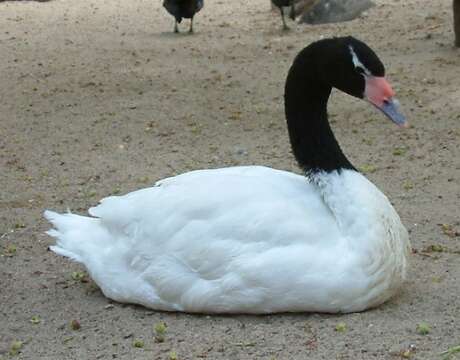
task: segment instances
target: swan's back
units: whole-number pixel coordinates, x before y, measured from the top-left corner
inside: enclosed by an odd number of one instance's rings
[[[128,231],[132,233],[139,231],[156,234],[155,246],[176,247],[183,241],[190,243],[203,236],[203,232],[222,239],[234,237],[244,243],[255,243],[266,240],[272,244],[276,241],[283,242],[282,237],[278,236],[278,231],[288,234],[298,232],[287,223],[280,223],[280,219],[292,219],[297,222],[301,219],[305,220],[301,230],[301,234],[311,234],[317,228],[321,228],[321,223],[310,229],[304,229],[310,224],[308,220],[318,217],[331,221],[320,196],[303,176],[263,167],[256,166],[194,171],[160,181],[154,187],[133,192],[123,197],[110,197],[103,200],[100,205],[89,210],[90,215],[101,218],[103,223],[116,227],[134,227]],[[261,222],[272,225],[263,236],[257,232]],[[159,223],[150,220],[155,218],[162,219]],[[274,232],[278,226],[285,227]]]

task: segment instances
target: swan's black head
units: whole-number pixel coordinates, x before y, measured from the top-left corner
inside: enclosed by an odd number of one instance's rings
[[[352,37],[327,39],[316,43],[318,53],[320,60],[319,67],[322,67],[323,80],[332,86],[350,95],[360,98],[364,98],[365,86],[365,75],[367,74],[378,77],[385,77],[385,70],[384,66],[372,49],[371,49],[364,43]]]
[[[398,104],[393,97],[395,93],[385,78],[385,67],[373,50],[363,42],[352,37],[343,37],[320,40],[308,46],[298,55],[311,60],[310,64],[313,68],[306,71],[314,71],[319,75],[316,80],[328,87],[334,87],[350,95],[370,102],[389,117],[392,121],[401,126],[408,126],[405,119],[398,109]]]
[[[327,104],[332,88],[334,87],[352,96],[366,100],[371,103],[387,115],[392,121],[401,126],[408,126],[404,117],[399,111],[397,103],[393,98],[394,92],[385,78],[385,69],[378,57],[366,44],[352,37],[344,37],[321,40],[313,43],[301,51],[290,68],[285,87],[285,110],[289,133],[293,152],[300,166],[308,171],[324,171],[328,172],[343,169],[355,169],[341,150],[330,128],[327,115]]]

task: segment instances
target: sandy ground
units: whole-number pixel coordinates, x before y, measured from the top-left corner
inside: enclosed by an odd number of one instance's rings
[[[8,359],[12,341],[24,342],[16,359],[175,359],[230,359],[442,359],[441,352],[460,343],[460,239],[454,232],[459,231],[460,125],[460,51],[453,48],[451,0],[382,0],[362,18],[348,23],[312,27],[292,24],[292,31],[282,34],[278,14],[270,12],[268,0],[209,1],[196,19],[194,36],[172,34],[173,22],[157,0],[94,0],[72,1],[57,0],[49,2],[0,2],[0,17],[0,313],[0,359]],[[285,314],[268,316],[206,316],[156,312],[141,307],[112,303],[89,281],[74,280],[71,273],[84,271],[82,267],[46,250],[52,241],[44,232],[48,227],[41,215],[45,208],[83,212],[102,197],[143,187],[161,178],[194,169],[244,164],[261,164],[298,172],[290,151],[285,125],[282,100],[284,80],[295,53],[312,41],[322,37],[353,34],[369,43],[386,63],[388,75],[413,126],[402,132],[366,104],[337,93],[331,102],[330,114],[338,139],[354,164],[366,170],[369,178],[389,196],[411,234],[413,249],[409,281],[399,296],[376,310],[350,315]],[[161,321],[168,325],[165,343],[154,342],[153,325]],[[428,335],[420,335],[415,328],[424,321],[432,328]],[[348,326],[345,332],[334,331],[340,321]],[[71,330],[72,319],[80,321],[81,329]],[[144,349],[132,346],[135,340],[144,340]]]

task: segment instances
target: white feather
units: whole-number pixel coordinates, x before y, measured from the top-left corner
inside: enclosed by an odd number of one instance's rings
[[[317,174],[310,179],[292,173],[257,166],[194,171],[160,181],[155,186],[120,196],[103,199],[100,205],[89,210],[93,218],[45,211],[46,218],[57,228],[48,233],[58,239],[52,250],[84,264],[106,296],[120,302],[136,303],[159,310],[215,313],[264,313],[294,311],[347,312],[359,311],[379,305],[391,297],[401,285],[406,275],[406,259],[409,247],[407,232],[387,198],[361,174],[351,170]]]

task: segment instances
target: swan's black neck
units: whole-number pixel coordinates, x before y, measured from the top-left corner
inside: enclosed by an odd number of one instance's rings
[[[306,48],[298,55],[289,72],[285,89],[285,111],[290,140],[294,155],[299,165],[307,172],[316,172],[323,171],[330,172],[343,169],[355,169],[342,152],[329,124],[327,112],[327,105],[332,87],[323,80],[324,76],[320,75],[322,68],[321,64],[324,59],[317,59],[309,53],[310,49]]]

